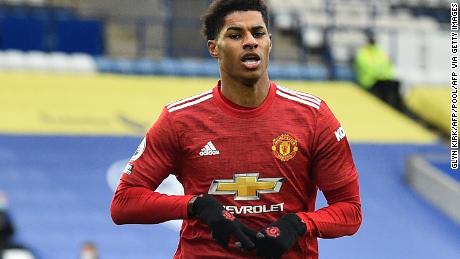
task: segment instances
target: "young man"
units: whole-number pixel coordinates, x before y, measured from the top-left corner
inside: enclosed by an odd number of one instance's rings
[[[167,105],[158,119],[152,127],[125,169],[111,206],[112,219],[118,224],[141,223],[158,223],[174,219],[184,219],[175,258],[253,258],[257,256],[269,258],[318,258],[317,237],[332,238],[354,234],[360,226],[361,216],[358,176],[344,131],[324,101],[314,96],[284,88],[269,80],[267,70],[272,43],[268,28],[267,5],[261,0],[217,0],[212,3],[204,17],[204,33],[208,40],[209,53],[218,61],[221,78],[216,87],[205,93]],[[171,172],[184,187],[185,196],[168,196],[154,191]],[[314,211],[317,188],[322,190],[328,202],[327,207]]]

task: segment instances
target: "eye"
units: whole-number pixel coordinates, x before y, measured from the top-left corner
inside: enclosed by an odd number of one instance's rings
[[[263,36],[267,33],[263,32],[255,32],[254,34],[253,32],[253,37],[258,38],[264,37]]]
[[[233,39],[237,40],[235,39],[239,39],[242,37],[240,36],[242,35],[238,34],[234,33],[236,34],[231,34],[230,33],[229,38]]]

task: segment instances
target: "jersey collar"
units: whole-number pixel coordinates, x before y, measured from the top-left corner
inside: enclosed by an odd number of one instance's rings
[[[274,82],[270,81],[270,88],[267,96],[263,102],[259,106],[255,108],[251,108],[243,107],[232,102],[222,95],[220,88],[221,86],[221,81],[219,80],[217,84],[213,89],[213,95],[216,105],[220,108],[226,113],[233,116],[241,118],[251,118],[259,116],[265,113],[270,107],[272,103],[275,98],[277,85]]]

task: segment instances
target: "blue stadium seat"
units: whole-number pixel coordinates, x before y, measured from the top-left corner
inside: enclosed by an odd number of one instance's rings
[[[53,9],[49,8],[31,8],[30,7],[28,16],[46,21],[48,21],[50,20],[52,15]]]
[[[25,51],[36,50],[43,50],[45,47],[45,36],[46,30],[45,23],[43,20],[35,18],[14,18],[8,17],[1,21],[1,30],[2,34],[0,46],[4,49],[16,49]]]
[[[53,8],[52,14],[54,19],[62,21],[76,19],[76,16],[73,10],[65,8]]]
[[[353,81],[355,77],[354,73],[351,67],[349,66],[340,65],[336,65],[331,69],[333,69],[333,73],[335,77],[335,79],[340,80],[342,80]]]
[[[219,72],[218,68],[217,61],[213,59],[206,59],[204,62],[203,70],[206,76],[213,77],[217,77],[219,76]]]
[[[306,68],[307,73],[307,78],[304,79],[313,80],[327,80],[328,78],[328,72],[327,68],[323,65],[308,65]]]
[[[105,73],[113,72],[114,68],[113,67],[114,61],[111,59],[104,57],[96,57],[95,60],[97,66],[97,70],[100,72],[107,72]]]
[[[188,60],[182,60],[181,72],[181,75],[186,76],[204,76],[203,63],[203,62],[196,60],[190,59],[186,59]]]
[[[118,59],[114,61],[111,68],[112,70],[111,72],[126,74],[132,74],[135,72],[135,68],[134,61],[127,59]]]
[[[158,64],[158,73],[161,75],[180,75],[179,69],[180,71],[181,62],[179,62],[175,59],[170,58],[166,58],[161,60],[160,60]]]
[[[9,6],[4,8],[5,10],[5,17],[16,18],[27,18],[29,14],[28,11],[28,9],[20,6]]]
[[[100,55],[104,53],[104,41],[103,36],[104,28],[101,22],[94,20],[61,20],[57,22],[57,34],[56,51],[59,51],[67,53],[85,53],[93,55]]]
[[[140,59],[136,61],[134,65],[134,69],[136,74],[149,75],[156,74],[158,70],[158,66],[157,63],[149,59]]]
[[[5,7],[1,6],[0,7],[0,20],[6,17],[7,13],[7,9]]]

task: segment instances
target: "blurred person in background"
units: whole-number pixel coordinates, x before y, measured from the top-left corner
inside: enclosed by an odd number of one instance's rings
[[[92,242],[84,242],[82,246],[81,247],[79,259],[99,259],[99,253],[96,245]]]
[[[366,33],[367,43],[359,49],[356,54],[354,67],[358,84],[363,88],[376,96],[393,107],[403,112],[404,110],[400,90],[400,82],[396,79],[394,66],[387,53],[377,44],[374,32],[369,29]]]
[[[111,216],[116,224],[155,224],[174,219],[184,219],[175,258],[281,258],[318,258],[318,238],[335,238],[355,234],[361,223],[361,210],[358,175],[344,130],[324,101],[315,96],[282,87],[269,80],[268,72],[269,56],[272,46],[266,3],[261,0],[216,0],[211,4],[203,18],[203,29],[210,55],[217,60],[220,72],[220,79],[214,88],[202,94],[169,104],[148,132],[125,168],[111,204]],[[154,191],[172,172],[184,187],[185,195],[166,195]],[[328,206],[315,211],[315,202],[318,188],[322,190],[328,202]]]
[[[14,246],[13,242],[13,238],[15,230],[13,224],[7,211],[8,204],[8,200],[7,199],[6,194],[0,191],[0,251],[3,251],[2,252],[6,249],[11,247]]]
[[[28,248],[14,240],[15,228],[13,224],[12,220],[8,212],[8,200],[6,194],[0,190],[0,259],[32,259],[37,258]]]

